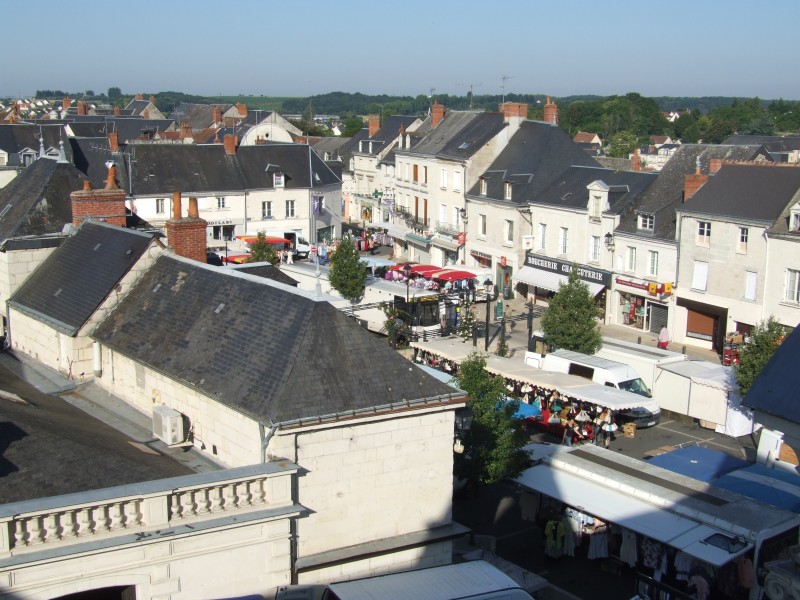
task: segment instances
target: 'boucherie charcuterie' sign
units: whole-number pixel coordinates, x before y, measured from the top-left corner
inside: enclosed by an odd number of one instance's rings
[[[556,273],[566,276],[572,271],[573,263],[571,263],[552,258],[526,253],[525,266]],[[582,265],[577,265],[579,279],[601,284],[607,287],[611,286],[611,272]]]

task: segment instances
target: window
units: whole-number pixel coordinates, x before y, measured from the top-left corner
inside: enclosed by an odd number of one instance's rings
[[[413,182],[416,183],[419,181],[419,168],[417,164],[413,164]]]
[[[539,231],[539,237],[538,235],[539,243],[539,247],[538,245],[539,250],[545,250],[546,246],[546,238],[547,224],[540,223],[538,227]]]
[[[560,228],[559,239],[559,254],[567,254],[568,250],[568,228]]]
[[[226,208],[226,201],[225,197],[218,197],[216,198],[217,202],[217,207],[218,209],[222,209]]]
[[[427,166],[423,166],[423,183],[427,185],[428,181],[428,168]]]
[[[601,217],[601,203],[602,199],[600,195],[591,194],[589,209],[589,216],[596,219]]]
[[[455,206],[454,206],[452,210],[452,222],[456,229],[456,230],[460,229],[460,211],[459,207]]]
[[[746,277],[744,295],[744,299],[752,301],[755,301],[756,297],[757,276],[757,272],[746,271]]]
[[[262,219],[269,219],[273,218],[272,205],[272,201],[262,201]]]
[[[487,218],[485,214],[479,214],[479,232],[478,230],[479,235],[485,237],[486,235],[487,222]]]
[[[658,276],[659,260],[658,251],[648,251],[648,275],[654,277]]]
[[[442,189],[446,189],[447,187],[447,169],[443,168],[440,171],[440,188]]]
[[[693,290],[706,291],[707,287],[708,263],[700,261],[694,261],[694,267],[691,287]]]
[[[510,220],[505,220],[505,243],[513,243],[514,239],[514,222]]]
[[[295,217],[295,201],[293,200],[286,200],[286,205],[285,203],[286,211],[286,216],[287,218],[291,217]]]
[[[796,304],[800,303],[800,271],[787,269],[787,273],[786,288],[784,300],[790,303]]]
[[[284,174],[279,172],[280,173],[274,173],[273,176],[273,184],[274,188],[283,188],[284,186]]]
[[[800,230],[800,212],[795,212],[791,214],[791,221],[790,230],[796,231]]]
[[[447,223],[447,205],[443,204],[439,204],[439,224],[442,225],[446,225]]]
[[[504,182],[504,199],[507,200],[511,200],[512,198],[512,187],[510,182]]]
[[[700,246],[704,246],[708,247],[710,244],[711,226],[711,222],[698,221],[698,230],[696,244]]]
[[[636,247],[628,246],[626,255],[627,257],[626,270],[629,272],[635,272],[636,268],[637,257],[636,252],[637,251]]]
[[[640,230],[651,231],[651,233],[654,229],[654,216],[651,214],[644,214],[640,215],[639,214],[638,227]]]
[[[156,201],[156,213],[159,214],[164,214],[165,212],[165,199],[163,198],[157,198]]]
[[[404,178],[407,182],[409,179],[409,163],[405,163],[404,166]]]
[[[745,227],[739,227],[739,240],[737,248],[737,253],[746,254],[749,234],[749,229]]]
[[[460,170],[455,170],[453,174],[453,190],[459,192],[461,191],[461,179],[462,175]]]
[[[592,262],[599,262],[600,256],[600,236],[591,236],[589,243],[589,260]]]

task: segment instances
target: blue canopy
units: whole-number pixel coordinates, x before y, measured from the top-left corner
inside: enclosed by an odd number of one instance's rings
[[[758,501],[795,512],[800,512],[800,475],[766,467],[760,464],[754,464],[725,475],[712,482],[716,486],[744,495]]]
[[[648,462],[660,467],[710,484],[714,479],[732,471],[748,466],[747,462],[720,451],[697,446],[689,446],[650,458]]]

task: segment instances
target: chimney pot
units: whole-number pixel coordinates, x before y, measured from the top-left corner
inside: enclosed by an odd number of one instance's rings
[[[92,183],[88,180],[84,180],[83,185],[83,190],[85,191],[89,191],[92,189],[91,184]]]
[[[190,196],[189,201],[188,213],[188,217],[194,219],[198,219],[199,217],[198,201],[197,197]]]
[[[368,122],[368,136],[371,137],[376,134],[380,127],[380,115],[369,115]]]
[[[723,163],[722,159],[715,158],[710,159],[709,170],[709,174],[713,174],[719,171]]]
[[[437,99],[435,100],[433,105],[431,108],[431,127],[434,128],[443,120],[445,109],[444,105],[439,104]]]
[[[558,108],[556,103],[552,102],[550,97],[548,97],[544,108],[544,121],[553,125],[557,125]]]
[[[108,136],[110,149],[112,153],[119,153],[119,147],[118,132],[114,131],[109,133]]]
[[[182,209],[181,204],[181,192],[176,190],[173,194],[173,207],[172,205],[173,213],[173,219],[177,220],[181,218],[181,213]]]
[[[115,116],[119,116],[120,114],[120,108],[117,106],[115,106],[114,109],[114,114]]]
[[[107,190],[113,190],[118,189],[116,182],[116,167],[114,163],[111,163],[108,167],[108,171],[106,183],[104,189]]]
[[[236,155],[236,148],[238,141],[237,135],[232,134],[225,134],[223,141],[226,155]]]

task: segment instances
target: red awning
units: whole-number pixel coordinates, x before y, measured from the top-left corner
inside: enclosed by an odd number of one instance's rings
[[[269,236],[265,236],[264,240],[268,245],[289,244],[291,240],[280,237]],[[242,236],[237,236],[237,239],[247,244],[251,245],[257,241],[258,237],[255,235],[246,235]]]
[[[236,255],[230,255],[222,258],[223,262],[240,264],[244,263],[250,258],[251,254],[240,254]]]
[[[446,281],[452,281],[466,279],[477,279],[477,276],[473,273],[461,270],[444,270],[430,274],[431,278],[440,279]]]

